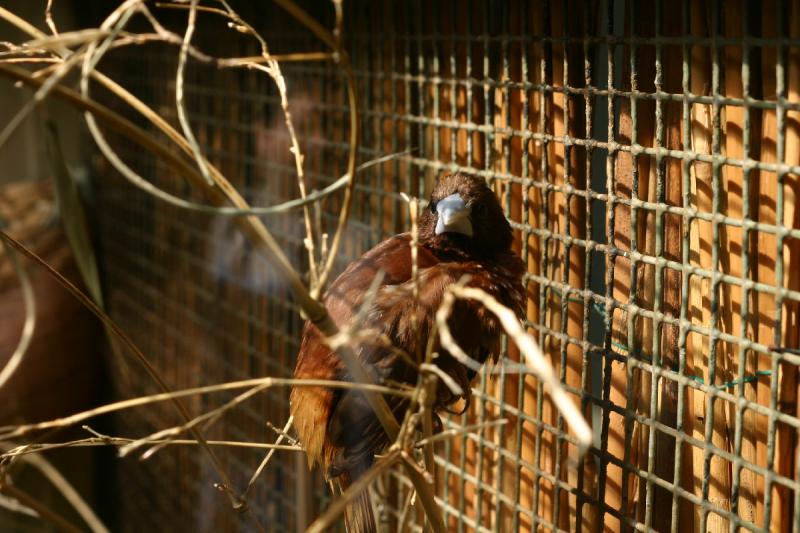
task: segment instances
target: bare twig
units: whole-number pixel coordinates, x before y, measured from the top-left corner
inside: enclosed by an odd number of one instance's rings
[[[317,61],[326,61],[331,60],[335,57],[334,54],[326,52],[303,52],[299,53],[277,54],[269,54],[265,55],[219,59],[216,63],[219,67],[225,68],[234,67],[244,67],[251,68],[255,65],[273,62],[294,62]]]
[[[271,448],[251,477],[247,486],[239,498],[246,501],[249,494],[256,481],[266,467],[277,448]],[[293,418],[291,415],[284,427],[279,433],[275,442],[275,446],[279,445],[288,434],[287,433],[293,425]]]
[[[45,11],[45,21],[47,25],[50,29],[54,36],[58,36],[58,31],[52,16],[52,8],[53,0],[48,0]]]
[[[123,446],[135,441],[130,438],[99,436],[60,443],[39,443],[20,446],[0,455],[0,459],[7,459],[25,455],[40,453],[56,449],[78,447]],[[245,448],[257,450],[272,450],[298,452],[305,453],[302,447],[294,445],[284,445],[265,443],[235,441],[207,440],[207,444],[211,446],[238,448]],[[153,443],[164,443],[170,446],[177,445],[200,445],[199,441],[192,439],[171,439],[159,441],[149,441]]]
[[[205,422],[203,429],[207,428],[224,414],[254,396],[270,387],[272,383],[266,383],[254,387],[238,395],[221,406],[206,412],[180,425],[158,431],[150,435],[143,437],[121,447],[118,454],[123,457],[143,446],[149,444],[153,441],[164,440],[168,443],[170,439]],[[141,459],[147,459],[164,446],[166,442],[159,442],[142,455]]]
[[[341,47],[341,41],[343,21],[343,17],[342,0],[332,0],[334,8],[335,14],[335,23],[333,31],[333,36],[336,43],[338,47]]]
[[[48,429],[71,426],[97,416],[149,404],[175,400],[184,397],[258,386],[263,385],[289,387],[323,387],[364,391],[410,398],[411,394],[407,391],[398,388],[349,382],[345,381],[325,380],[293,379],[265,377],[192,388],[169,392],[165,392],[129,399],[107,404],[71,415],[53,420],[31,424],[12,426],[12,429],[6,428],[0,428],[0,441],[15,439],[34,432]]]
[[[190,7],[185,3],[156,2],[155,4],[157,8],[172,9],[180,9],[184,10]],[[223,9],[206,6],[197,6],[197,11],[211,13],[220,15],[227,16],[227,14]]]
[[[267,421],[265,425],[279,436],[282,436],[293,445],[299,445],[299,441],[293,437],[287,431],[281,430],[283,429],[276,427],[271,421]],[[293,424],[293,417],[290,416],[290,421],[291,419]],[[287,423],[288,426],[288,420]]]
[[[44,53],[48,50],[62,47],[66,48],[72,46],[81,45],[110,36],[110,30],[102,30],[92,28],[67,32],[60,34],[55,33],[51,36],[46,36],[33,39],[21,44],[19,52],[29,52]]]

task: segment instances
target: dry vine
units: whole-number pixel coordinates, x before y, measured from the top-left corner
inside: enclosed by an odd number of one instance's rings
[[[26,319],[24,332],[10,363],[0,371],[0,389],[13,375],[35,330],[34,303],[25,271],[17,264],[16,253],[38,263],[102,321],[107,330],[146,371],[162,391],[157,394],[115,402],[56,420],[0,429],[0,492],[18,502],[17,510],[31,510],[66,530],[81,530],[15,487],[6,474],[21,459],[46,468],[37,455],[52,449],[91,446],[114,446],[123,455],[147,447],[144,459],[166,446],[198,445],[208,457],[233,511],[245,511],[258,529],[264,529],[249,510],[250,491],[276,451],[303,451],[287,436],[292,420],[286,421],[273,444],[206,440],[202,431],[226,413],[271,387],[314,386],[362,389],[394,444],[367,474],[342,495],[311,525],[311,531],[323,531],[338,519],[349,499],[389,469],[401,467],[412,483],[433,531],[444,531],[444,523],[433,490],[433,442],[507,422],[499,419],[432,434],[432,393],[439,378],[457,394],[464,392],[434,364],[433,337],[429,343],[415,388],[391,384],[377,385],[358,361],[353,347],[360,342],[389,342],[359,327],[371,298],[349,326],[339,332],[321,302],[349,216],[357,171],[395,156],[388,156],[357,166],[359,135],[358,94],[347,51],[342,46],[342,2],[334,0],[335,28],[327,30],[291,0],[274,1],[324,43],[331,51],[271,55],[266,39],[238,15],[225,0],[206,5],[197,0],[154,4],[157,9],[176,9],[188,11],[185,33],[181,37],[165,29],[144,0],[125,0],[97,28],[60,33],[51,14],[53,0],[49,0],[44,14],[50,36],[1,6],[0,18],[30,36],[28,43],[8,44],[0,56],[0,75],[35,89],[33,97],[0,132],[0,149],[38,104],[48,98],[58,98],[84,111],[88,129],[103,155],[128,182],[161,200],[181,208],[234,217],[235,223],[273,265],[291,290],[303,316],[316,324],[345,362],[355,382],[327,382],[267,377],[173,391],[139,348],[102,309],[102,303],[87,296],[12,236],[0,231],[0,235],[25,291]],[[299,198],[276,206],[251,207],[205,155],[194,134],[184,103],[184,74],[188,58],[222,68],[243,68],[266,73],[277,87],[295,164]],[[331,61],[339,67],[346,85],[349,104],[349,148],[346,174],[322,191],[308,193],[301,145],[294,128],[285,81],[280,65],[284,61]],[[110,49],[156,41],[179,47],[175,89],[176,109],[181,131],[175,129],[144,103],[97,69],[100,60]],[[508,365],[503,371],[533,372],[548,385],[583,451],[589,444],[590,432],[579,411],[569,400],[530,336],[525,333],[511,312],[481,292],[459,285],[452,287],[436,319],[444,346],[467,365],[475,366],[450,338],[446,322],[454,298],[478,298],[494,313],[525,356],[525,365]],[[44,430],[74,426],[99,415],[160,402],[171,402],[183,418],[182,424],[136,438],[103,435],[83,426],[93,437],[64,442],[37,442]],[[129,167],[107,142],[100,124],[153,153],[208,198],[210,205],[192,202],[163,191]],[[253,57],[213,57],[191,44],[199,11],[224,18],[232,29],[257,40],[261,54]],[[309,283],[294,269],[270,232],[256,215],[279,213],[302,208],[309,265]],[[217,453],[227,447],[247,447],[268,450],[243,491],[234,487]],[[184,157],[91,96],[90,81],[101,84],[119,99],[119,104],[135,110],[184,152]],[[310,207],[342,189],[344,194],[336,228],[331,239],[313,222]],[[180,399],[187,397],[243,389],[237,396],[213,410],[192,416]],[[384,393],[408,397],[412,404],[403,421],[396,420],[383,397]],[[92,531],[105,531],[105,527],[79,500],[71,499]],[[131,18],[141,16],[151,25],[152,33],[134,33],[127,30]],[[80,75],[80,92],[70,89],[61,82],[77,69]],[[414,236],[419,202],[408,198]],[[69,487],[58,480],[56,484],[69,494]],[[419,461],[415,451],[421,448],[423,461]],[[193,438],[178,438],[188,431]]]

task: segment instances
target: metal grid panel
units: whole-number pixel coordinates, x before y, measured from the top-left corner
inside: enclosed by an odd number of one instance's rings
[[[698,529],[762,531],[800,527],[795,451],[798,428],[795,355],[776,353],[770,346],[797,346],[800,287],[796,276],[800,231],[793,202],[798,190],[798,28],[788,22],[800,15],[797,2],[768,2],[762,6],[707,2],[416,2],[347,3],[346,32],[361,92],[362,159],[409,149],[412,154],[361,174],[341,266],[387,236],[406,229],[400,190],[424,196],[441,171],[461,169],[486,177],[499,192],[528,268],[528,325],[595,429],[595,444],[585,461],[576,462],[574,443],[537,379],[520,375],[481,376],[470,412],[446,422],[454,428],[489,419],[508,419],[502,428],[484,428],[448,441],[437,450],[439,500],[452,530]],[[291,372],[300,327],[286,294],[264,265],[232,238],[225,222],[176,212],[109,180],[102,180],[105,263],[114,312],[177,386]],[[210,157],[259,206],[293,195],[293,169],[275,95],[267,80],[248,73],[221,73],[198,67],[187,88],[192,120]],[[347,105],[336,70],[328,64],[292,64],[285,67],[310,177],[317,188],[333,181],[344,169]],[[164,509],[154,523],[185,527],[200,503],[214,497],[201,481],[209,476],[197,454],[164,450],[159,466],[133,465],[129,472],[143,487],[166,472],[182,487],[180,500],[134,489],[129,516],[143,518],[134,505]],[[305,511],[295,490],[303,472],[290,459],[272,464],[255,514],[269,524],[293,530]],[[141,71],[124,70],[119,76],[173,120],[168,88],[175,69],[162,51],[132,53]],[[286,391],[275,391],[227,421],[221,434],[265,439],[264,419],[280,424],[285,413]],[[317,50],[319,46],[278,11],[242,7],[241,14],[267,29],[273,51]],[[295,218],[267,218],[301,266],[302,243]],[[393,490],[385,520],[398,521],[407,505],[407,483],[387,480],[383,490]],[[158,184],[191,195],[154,162],[129,152]],[[258,458],[235,455],[229,465],[235,480],[248,477]],[[235,523],[219,504],[201,508],[214,514],[215,528]],[[117,378],[124,393],[137,392],[144,379],[129,375]],[[237,41],[230,53],[252,55],[250,45]],[[335,201],[327,204],[323,219],[334,220]],[[330,26],[327,8],[315,14]],[[162,419],[141,422],[162,427]]]

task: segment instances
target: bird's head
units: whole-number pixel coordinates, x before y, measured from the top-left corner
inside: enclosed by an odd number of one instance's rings
[[[481,178],[458,172],[443,176],[433,190],[428,205],[421,214],[419,220],[419,239],[422,244],[435,249],[455,248],[462,251],[474,254],[488,256],[509,250],[513,239],[512,230],[494,193]]]

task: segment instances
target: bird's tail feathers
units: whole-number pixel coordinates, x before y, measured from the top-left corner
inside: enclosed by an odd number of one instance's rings
[[[371,500],[368,488],[365,488],[348,503],[345,509],[345,522],[347,533],[377,533],[377,529]],[[350,486],[354,480],[349,472],[344,472],[331,482],[338,489],[339,495],[343,494]]]

